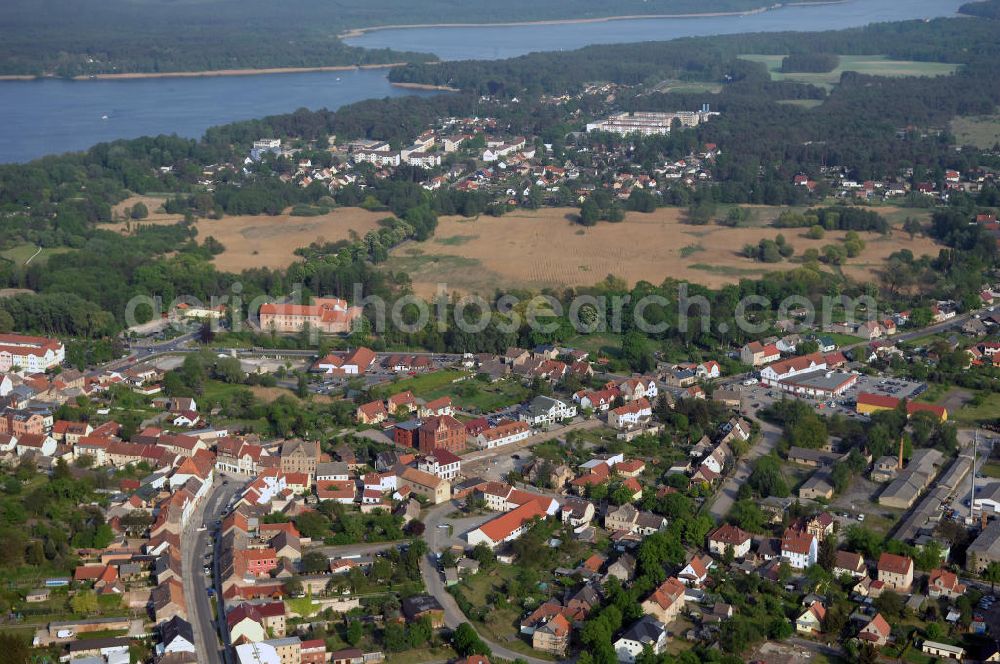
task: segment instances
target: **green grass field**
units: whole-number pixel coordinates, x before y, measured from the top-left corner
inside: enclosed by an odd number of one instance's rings
[[[832,71],[824,73],[784,73],[780,71],[783,55],[757,55],[749,54],[739,56],[743,59],[763,63],[767,66],[773,80],[789,80],[823,87],[829,90],[839,82],[843,72],[852,71],[867,75],[893,77],[910,76],[935,76],[952,74],[960,65],[945,63],[891,60],[884,56],[840,56],[840,65]]]
[[[862,338],[850,335],[837,333],[823,333],[819,336],[831,338],[838,347],[853,345],[864,341]]]
[[[9,261],[17,265],[24,265],[26,261],[31,260],[31,264],[44,264],[52,256],[71,251],[71,249],[64,247],[43,249],[39,252],[37,246],[29,244],[24,244],[6,250],[0,251],[0,257]]]
[[[426,398],[431,393],[445,388],[453,384],[456,380],[470,375],[470,372],[459,370],[442,370],[403,379],[377,388],[372,390],[372,396],[376,398],[383,398],[409,390],[417,397]]]
[[[968,404],[957,411],[953,413],[949,413],[950,420],[962,425],[973,425],[985,421],[997,419],[1000,415],[1000,394],[996,393],[990,393],[983,398],[982,402],[978,405]]]
[[[959,145],[972,145],[984,149],[989,149],[1000,142],[1000,115],[987,115],[989,116],[957,117],[950,122],[951,130]]]

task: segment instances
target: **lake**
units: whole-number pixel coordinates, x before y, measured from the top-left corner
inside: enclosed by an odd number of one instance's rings
[[[210,127],[237,121],[290,112],[303,107],[314,109],[338,107],[365,99],[417,94],[426,95],[436,93],[399,88],[388,83],[385,70],[368,69],[344,71],[227,76],[97,80],[77,81],[54,79],[0,82],[0,162],[21,162],[49,154],[86,149],[99,142],[165,133],[198,138]]]
[[[684,37],[757,32],[830,30],[863,26],[871,23],[951,16],[968,0],[849,0],[841,3],[814,5],[791,5],[751,15],[619,20],[584,23],[463,27],[439,27],[374,30],[345,40],[347,44],[370,48],[391,48],[419,52],[432,52],[442,59],[497,59],[514,57],[537,51],[574,50],[588,45],[667,40]]]
[[[198,138],[210,126],[308,108],[335,108],[364,99],[411,94],[436,94],[390,86],[384,70],[346,71],[236,76],[70,81],[52,79],[0,82],[0,162],[24,162],[44,155],[85,149],[99,142],[162,133]],[[754,15],[630,20],[558,25],[396,29],[373,31],[346,41],[354,45],[376,48],[391,47],[405,50],[432,51],[444,59],[488,59],[512,57],[533,51],[575,49],[591,44],[663,40],[687,36],[785,30],[808,31],[854,27],[876,22],[952,15],[965,0],[851,0],[840,4],[786,7]]]

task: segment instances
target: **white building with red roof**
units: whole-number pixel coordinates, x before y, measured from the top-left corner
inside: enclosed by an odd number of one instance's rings
[[[435,448],[432,452],[421,459],[418,463],[418,469],[449,481],[454,479],[461,473],[461,458],[450,451],[442,448]]]
[[[548,514],[540,501],[532,500],[484,524],[478,528],[468,533],[467,538],[469,544],[473,547],[481,543],[492,549],[503,543],[520,537],[530,526],[535,519],[544,519]]]
[[[30,373],[40,373],[62,364],[65,359],[65,347],[60,341],[48,338],[27,336],[15,334],[0,334],[0,372],[11,372],[16,366],[21,372]]]

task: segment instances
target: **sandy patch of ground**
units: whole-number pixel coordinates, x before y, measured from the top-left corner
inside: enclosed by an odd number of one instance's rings
[[[214,259],[215,266],[222,271],[236,272],[255,267],[284,268],[299,259],[293,252],[314,242],[332,242],[359,237],[378,227],[378,221],[392,215],[386,212],[372,212],[359,208],[339,208],[325,215],[310,217],[293,216],[286,214],[273,216],[265,215],[227,216],[219,220],[199,219],[196,223],[199,241],[211,236],[223,244],[225,251]],[[125,210],[141,200],[151,212],[147,219],[129,222],[121,221],[116,224],[123,232],[133,231],[138,224],[157,224],[176,223],[182,220],[181,215],[170,215],[159,211],[164,199],[149,197],[133,197],[117,205],[114,211],[121,218]]]
[[[804,238],[805,229],[778,229],[766,226],[782,209],[755,207],[752,227],[729,228],[716,225],[696,226],[683,223],[684,211],[673,208],[662,208],[651,214],[629,213],[625,221],[617,224],[602,222],[586,229],[573,222],[576,209],[544,209],[536,211],[519,211],[500,218],[482,217],[473,220],[456,217],[441,218],[434,238],[426,243],[408,243],[396,249],[386,268],[408,272],[419,295],[433,295],[439,283],[447,283],[449,291],[489,293],[500,287],[529,287],[590,286],[612,274],[633,284],[641,280],[659,284],[668,277],[718,287],[772,271],[792,269],[799,265],[794,259],[777,264],[757,263],[740,255],[743,246],[782,234],[795,250],[795,256],[842,240],[845,232],[828,232],[821,241]],[[845,274],[859,279],[870,278],[872,270],[894,251],[907,248],[917,255],[938,253],[933,241],[896,231],[886,237],[873,233],[861,233],[867,245],[863,253],[843,267]]]

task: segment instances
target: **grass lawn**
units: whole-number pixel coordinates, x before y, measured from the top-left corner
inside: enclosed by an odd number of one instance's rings
[[[588,351],[592,356],[601,355],[612,357],[619,357],[621,350],[621,335],[612,333],[602,333],[596,332],[592,334],[581,334],[568,339],[565,345],[571,348]]]
[[[308,596],[300,598],[286,598],[284,601],[289,610],[304,618],[310,617],[319,610],[320,605],[314,604],[312,598]]]
[[[37,256],[33,256],[39,251],[37,246],[29,244],[23,244],[0,252],[0,257],[8,260],[17,265],[24,265],[27,260],[31,259],[31,264],[40,263],[45,263],[51,256],[70,251],[72,250],[66,247],[50,248],[42,249]]]
[[[978,405],[974,405],[970,403],[954,413],[949,413],[949,418],[954,421],[960,424],[974,424],[983,421],[992,420],[1000,417],[1000,394],[996,393],[989,393],[982,399],[982,403]]]
[[[837,333],[822,333],[818,336],[831,338],[838,347],[853,345],[864,341],[862,338],[850,335]]]
[[[473,412],[488,413],[519,403],[527,399],[531,391],[516,379],[503,380],[496,383],[486,383],[473,379],[450,385],[438,390],[432,391],[425,396],[428,400],[446,396],[451,396],[455,405],[461,409]]]
[[[444,389],[452,384],[457,380],[470,375],[469,371],[459,370],[444,370],[418,375],[390,383],[372,390],[372,396],[376,398],[383,398],[406,391],[412,391],[415,396],[425,398],[432,392]]]
[[[1000,462],[995,462],[991,461],[982,465],[980,469],[980,473],[988,477],[995,478],[1000,478]]]
[[[248,389],[246,385],[224,383],[224,382],[213,380],[208,380],[204,382],[202,396],[198,399],[204,399],[206,403],[213,403],[227,398],[238,392]]]
[[[953,74],[960,65],[946,63],[891,60],[885,56],[877,55],[853,56],[840,56],[839,66],[830,72],[820,73],[784,73],[780,71],[783,55],[740,55],[741,59],[765,63],[773,80],[789,80],[819,86],[829,90],[839,82],[843,72],[852,71],[867,75],[893,77],[916,76],[936,76]]]

